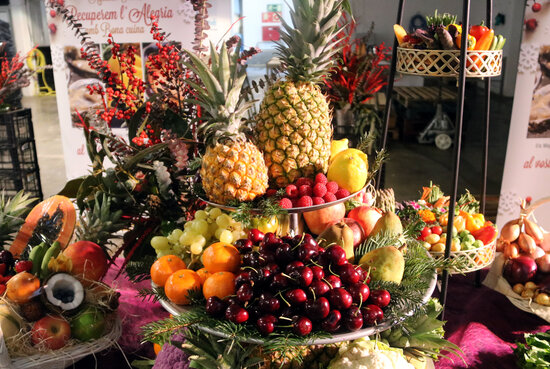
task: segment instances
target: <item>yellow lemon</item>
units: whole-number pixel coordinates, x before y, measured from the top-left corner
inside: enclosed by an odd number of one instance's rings
[[[366,154],[359,150],[355,149],[348,149],[341,152],[334,157],[329,167],[327,175],[328,180],[337,182],[340,187],[345,189],[352,193],[360,190],[366,183],[368,175],[368,158]]]
[[[331,155],[329,161],[330,163],[336,155],[341,152],[347,149],[348,149],[348,140],[349,139],[346,138],[339,140],[332,140],[331,143]]]

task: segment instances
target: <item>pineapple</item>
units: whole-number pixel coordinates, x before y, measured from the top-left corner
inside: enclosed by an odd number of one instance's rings
[[[321,91],[318,83],[331,67],[334,62],[334,55],[339,49],[334,36],[341,30],[337,23],[342,13],[344,0],[293,0],[293,10],[291,10],[292,26],[283,21],[281,37],[284,44],[278,45],[278,56],[287,67],[285,80],[279,80],[267,90],[260,107],[256,127],[259,147],[263,151],[270,178],[279,188],[294,182],[300,176],[312,177],[318,172],[327,172],[330,153],[332,132],[331,115],[327,98]]]
[[[29,198],[29,194],[24,194],[23,191],[19,191],[12,199],[7,199],[4,192],[1,193],[0,198],[0,251],[6,243],[12,241],[15,232],[18,231],[21,226],[24,222],[24,217],[29,213],[32,208],[29,206],[37,199],[33,198]]]
[[[211,43],[211,66],[207,66],[202,60],[191,52],[187,52],[191,61],[186,64],[201,80],[205,88],[201,87],[191,82],[196,91],[197,98],[196,103],[204,108],[209,116],[208,121],[201,127],[201,131],[204,135],[207,148],[202,160],[201,173],[203,187],[209,200],[222,204],[227,204],[233,200],[248,201],[264,194],[268,186],[268,177],[267,170],[262,153],[253,143],[248,140],[245,134],[246,127],[243,123],[243,116],[251,106],[253,102],[242,102],[241,97],[241,90],[246,77],[246,70],[239,65],[239,44],[233,53],[224,44],[218,54]]]

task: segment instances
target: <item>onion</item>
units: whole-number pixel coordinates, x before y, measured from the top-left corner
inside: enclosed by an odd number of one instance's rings
[[[550,252],[550,233],[544,233],[544,237],[540,245],[541,248],[546,252]]]
[[[532,279],[535,275],[537,270],[537,265],[533,259],[525,255],[521,255],[516,258],[508,260],[505,262],[503,270],[503,277],[512,285],[519,283],[525,283]]]
[[[544,273],[550,273],[550,254],[546,254],[538,258],[536,258],[536,263],[540,271]]]
[[[533,253],[528,255],[530,256],[530,257],[536,260],[537,259],[544,256],[546,254],[544,250],[538,246],[536,246]]]

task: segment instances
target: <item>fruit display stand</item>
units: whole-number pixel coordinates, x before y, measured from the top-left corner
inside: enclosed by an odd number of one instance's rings
[[[453,166],[452,187],[449,210],[449,224],[453,224],[458,185],[462,142],[466,77],[485,77],[481,72],[486,72],[492,76],[497,76],[502,60],[498,53],[488,54],[494,57],[493,62],[485,66],[486,70],[480,69],[472,70],[472,59],[470,54],[470,66],[468,66],[469,54],[467,49],[468,41],[468,32],[461,32],[461,45],[458,62],[456,66],[456,59],[449,59],[441,64],[447,67],[442,70],[438,70],[434,77],[443,77],[451,73],[457,77],[458,87],[453,154]],[[389,80],[386,97],[387,101],[383,122],[382,148],[386,148],[393,89],[393,83],[398,69],[398,65],[408,73],[425,76],[431,76],[427,73],[433,70],[434,66],[443,59],[441,54],[435,53],[434,57],[419,59],[417,54],[406,56],[403,51],[399,50],[397,37],[394,42]],[[485,78],[485,125],[483,133],[482,175],[481,184],[481,212],[485,213],[487,172],[489,136],[491,78]],[[469,29],[470,23],[470,0],[463,0],[462,17],[462,29]],[[447,295],[449,272],[444,269],[441,279],[441,301],[445,307]],[[487,26],[491,29],[493,14],[492,10],[493,4],[492,0],[486,0],[486,12]],[[444,257],[449,258],[451,254],[452,227],[449,227]],[[405,1],[399,0],[396,24],[402,24]],[[383,171],[379,171],[377,186],[381,186],[383,182]],[[422,67],[410,67],[411,63],[419,62],[425,60]],[[480,274],[476,271],[476,283],[480,283]],[[477,68],[478,58],[474,63]],[[468,75],[468,71],[476,73]],[[448,60],[453,60],[450,65]]]

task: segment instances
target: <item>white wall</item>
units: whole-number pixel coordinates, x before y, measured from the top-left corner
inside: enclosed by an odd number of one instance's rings
[[[283,9],[283,18],[290,23],[289,8],[285,0],[243,0],[242,3],[243,29],[244,48],[255,47],[259,47],[262,49],[269,49],[274,47],[274,43],[269,43],[267,44],[262,42],[262,27],[271,25],[279,27],[280,23],[262,23],[262,13],[267,11],[267,4],[281,4]]]
[[[506,17],[506,24],[494,27],[496,34],[501,34],[508,39],[504,51],[504,55],[507,59],[504,86],[504,94],[509,96],[513,95],[517,69],[517,64],[523,24],[524,1],[516,0],[495,0],[493,8],[493,21],[497,13],[504,13]],[[358,23],[357,32],[364,33],[370,28],[371,22],[375,22],[374,38],[370,42],[375,43],[385,42],[389,46],[393,45],[393,30],[392,25],[396,22],[398,1],[360,0],[351,0],[354,16]],[[408,30],[411,18],[415,15],[432,15],[437,8],[439,13],[446,12],[458,15],[458,22],[462,17],[463,1],[413,0],[407,0],[405,6],[402,25]],[[485,19],[485,11],[486,1],[471,1],[470,24],[477,24]]]

